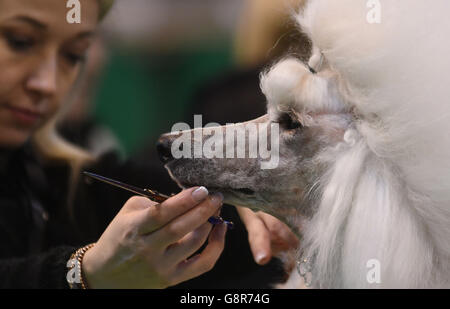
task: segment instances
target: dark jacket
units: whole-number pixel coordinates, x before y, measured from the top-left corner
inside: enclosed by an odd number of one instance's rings
[[[37,161],[31,147],[27,146],[14,152],[0,151],[0,288],[69,288],[66,279],[66,264],[72,253],[78,248],[96,241],[116,214],[131,195],[125,191],[97,182],[79,181],[74,202],[74,217],[70,216],[67,205],[68,185],[70,168],[63,164],[45,165]],[[275,260],[266,267],[259,267],[253,261],[247,241],[247,235],[233,207],[224,206],[222,214],[225,218],[236,221],[238,228],[228,233],[225,251],[213,271],[175,287],[178,288],[264,288],[281,279],[281,265]],[[139,186],[157,190],[166,193],[170,193],[179,191],[158,162],[144,160],[121,162],[113,152],[105,155],[94,165],[86,167],[87,170]]]

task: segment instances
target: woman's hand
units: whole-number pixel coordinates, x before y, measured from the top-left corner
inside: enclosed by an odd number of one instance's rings
[[[259,265],[264,265],[268,263],[274,255],[292,248],[297,248],[299,241],[295,234],[291,231],[287,225],[272,216],[260,211],[256,213],[250,209],[242,207],[236,207],[241,219],[244,223],[247,229],[248,233],[249,242],[254,259]]]
[[[83,272],[89,288],[165,288],[198,276],[212,269],[223,250],[226,228],[225,224],[216,225],[211,233],[212,225],[207,222],[208,218],[218,213],[223,201],[223,196],[216,194],[208,196],[208,191],[203,187],[186,190],[160,204],[155,203],[144,197],[132,197],[124,206],[105,231],[94,247],[86,252],[83,261]],[[204,243],[208,237],[208,244],[200,254],[190,258]]]

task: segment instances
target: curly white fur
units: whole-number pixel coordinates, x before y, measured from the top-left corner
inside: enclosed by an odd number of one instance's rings
[[[449,0],[380,0],[381,23],[369,24],[367,17],[370,11],[366,4],[378,2],[373,0],[310,0],[306,8],[295,17],[313,43],[313,54],[307,65],[294,58],[284,59],[262,74],[261,87],[268,100],[268,115],[251,121],[255,124],[267,126],[273,122],[280,123],[278,168],[268,170],[259,168],[263,158],[240,160],[197,158],[193,160],[172,160],[165,165],[174,179],[184,186],[199,184],[220,190],[228,203],[262,210],[276,216],[302,235],[301,251],[312,260],[312,286],[338,288],[417,288],[450,287],[450,40],[450,20],[447,16],[450,9]],[[182,133],[205,140],[214,139],[204,129],[199,128]],[[295,271],[285,287],[299,287],[302,281]],[[169,148],[178,134],[162,135],[161,140]],[[246,144],[255,145],[255,136],[247,134]],[[376,281],[367,280],[368,275],[378,270],[380,276],[370,277]],[[373,267],[372,260],[380,263]]]
[[[296,18],[315,46],[310,65],[320,65],[322,55],[328,70],[336,75],[338,95],[327,86],[320,75],[311,80],[314,86],[308,89],[306,97],[292,100],[287,94],[294,94],[299,77],[303,74],[293,59],[278,64],[262,79],[262,86],[270,103],[276,105],[291,100],[307,109],[322,109],[325,101],[328,111],[350,110],[356,119],[343,138],[346,143],[321,154],[321,160],[330,163],[330,167],[320,181],[322,195],[316,213],[304,228],[303,248],[311,256],[315,256],[314,271],[314,284],[319,287],[381,287],[385,288],[450,287],[450,40],[450,21],[448,14],[450,7],[448,0],[381,0],[381,24],[370,24],[366,18],[369,11],[366,0],[312,0]],[[381,266],[381,282],[375,285],[367,281],[367,261],[377,259]],[[273,76],[280,84],[266,83]]]

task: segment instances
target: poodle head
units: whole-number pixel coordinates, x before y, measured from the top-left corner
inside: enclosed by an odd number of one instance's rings
[[[345,105],[338,89],[338,75],[329,70],[320,55],[313,55],[309,64],[290,58],[279,62],[261,76],[261,88],[267,99],[267,115],[248,122],[233,125],[199,128],[166,134],[161,137],[158,146],[171,176],[182,188],[197,185],[204,185],[210,190],[219,191],[224,194],[226,202],[255,209],[263,210],[285,220],[288,216],[295,216],[299,210],[303,215],[312,215],[311,201],[315,198],[314,187],[326,169],[327,161],[323,154],[325,149],[339,148],[341,144],[348,145],[354,143],[353,116],[350,109]],[[262,149],[268,149],[269,156],[263,154]],[[239,142],[239,133],[235,137],[235,132],[240,132],[242,138]],[[263,142],[269,140],[269,147]],[[233,149],[230,157],[230,145]],[[180,157],[180,151],[185,153]]]

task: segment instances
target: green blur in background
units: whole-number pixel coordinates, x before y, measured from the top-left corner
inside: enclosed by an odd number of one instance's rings
[[[169,53],[151,54],[136,51],[112,49],[110,58],[102,76],[99,89],[94,103],[93,116],[96,121],[110,129],[117,138],[127,157],[144,146],[155,142],[160,134],[169,131],[176,122],[185,121],[185,113],[189,108],[194,94],[204,83],[232,67],[232,62],[231,42],[224,42],[220,44],[189,46]]]

